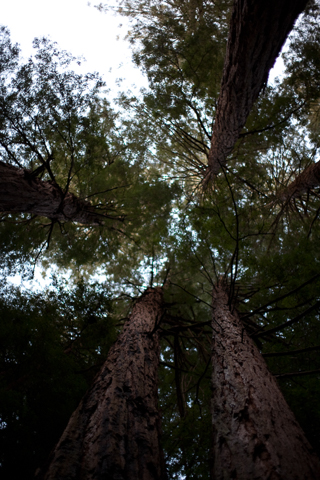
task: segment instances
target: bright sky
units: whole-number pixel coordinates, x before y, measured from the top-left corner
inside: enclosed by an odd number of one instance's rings
[[[51,40],[58,42],[61,49],[66,50],[76,56],[84,56],[87,60],[83,65],[83,73],[98,71],[107,83],[107,87],[118,91],[119,89],[116,85],[116,78],[126,78],[121,90],[129,88],[134,84],[141,86],[146,83],[138,69],[134,67],[131,61],[131,53],[127,42],[123,40],[128,28],[127,19],[110,13],[106,14],[100,12],[93,6],[100,1],[94,0],[90,3],[86,0],[2,0],[0,8],[1,24],[7,26],[10,30],[13,43],[19,43],[21,47],[23,56],[27,58],[32,54],[32,40],[36,37],[50,36]],[[119,27],[122,22],[123,26]]]
[[[76,56],[84,56],[87,60],[83,65],[83,73],[97,71],[102,75],[107,83],[108,88],[119,90],[116,84],[116,78],[122,78],[126,79],[120,89],[125,90],[135,84],[139,86],[146,85],[146,81],[138,69],[134,67],[131,61],[131,53],[128,43],[123,39],[129,27],[127,19],[110,13],[100,13],[94,6],[100,0],[91,0],[91,3],[86,0],[3,0],[0,9],[1,23],[10,29],[12,41],[17,42],[21,45],[23,56],[28,57],[32,52],[32,40],[36,37],[48,36],[59,44],[60,48],[68,51]],[[281,60],[277,62],[277,69],[273,69],[270,74],[270,80],[283,68]],[[124,24],[121,29],[120,24]]]

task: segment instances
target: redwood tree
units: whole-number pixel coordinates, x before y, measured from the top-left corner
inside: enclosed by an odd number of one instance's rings
[[[230,22],[229,34],[222,81],[211,141],[211,145],[208,157],[208,167],[206,180],[217,174],[226,163],[228,155],[231,153],[255,101],[263,87],[266,86],[270,69],[272,68],[279,53],[298,16],[306,6],[308,0],[273,0],[268,2],[251,0],[235,0]]]
[[[73,414],[59,442],[53,451],[48,468],[37,478],[75,480],[84,479],[93,480],[104,478],[130,480],[166,480],[166,475],[163,455],[160,445],[160,417],[157,402],[159,356],[160,352],[158,328],[163,312],[162,288],[149,288],[135,303],[132,312],[116,342],[110,349],[107,360],[77,409]]]
[[[213,477],[218,480],[235,479],[244,480],[249,478],[266,479],[316,480],[320,478],[320,463],[285,401],[275,379],[268,370],[263,358],[241,322],[236,311],[231,312],[226,288],[221,282],[213,289],[212,318],[213,339],[212,348],[212,387],[213,461]]]

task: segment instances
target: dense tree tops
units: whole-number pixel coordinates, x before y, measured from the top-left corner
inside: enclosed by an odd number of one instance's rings
[[[211,434],[211,357],[213,289],[222,278],[227,290],[226,310],[235,313],[262,354],[313,447],[319,452],[319,368],[320,329],[319,318],[319,187],[317,181],[307,182],[308,172],[317,168],[319,141],[318,117],[319,95],[319,4],[310,4],[293,31],[287,45],[285,75],[273,86],[266,86],[253,106],[228,161],[205,192],[201,186],[207,168],[214,120],[217,113],[232,5],[228,2],[176,1],[164,2],[121,2],[122,13],[132,18],[132,30],[127,34],[133,45],[135,61],[148,76],[149,86],[138,100],[123,93],[114,110],[103,96],[97,76],[80,77],[72,71],[72,58],[44,40],[36,42],[36,57],[25,64],[19,63],[18,48],[10,44],[8,33],[2,29],[1,63],[1,164],[20,174],[31,189],[38,183],[58,189],[62,201],[71,195],[101,219],[95,226],[60,216],[62,206],[46,217],[36,211],[4,211],[0,225],[1,259],[7,273],[34,266],[35,260],[70,269],[69,292],[54,284],[49,293],[3,292],[1,301],[4,323],[1,376],[1,436],[4,446],[1,467],[7,478],[34,472],[44,461],[65,427],[68,419],[109,350],[133,309],[131,299],[140,297],[147,286],[163,286],[164,299],[162,320],[155,332],[160,338],[159,402],[162,414],[163,446],[169,478],[209,478],[212,465]],[[92,285],[95,272],[106,276],[104,285]],[[45,436],[53,421],[52,410],[58,418],[50,438]],[[11,454],[21,452],[22,462],[15,461]]]
[[[135,120],[115,112],[102,96],[104,85],[96,74],[81,76],[71,70],[72,63],[76,64],[76,59],[65,52],[59,52],[55,45],[44,39],[35,41],[36,55],[25,64],[19,62],[19,50],[10,43],[8,31],[3,27],[2,32],[1,122],[0,147],[2,152],[0,205],[3,213],[2,231],[1,235],[7,238],[15,220],[14,212],[25,213],[17,222],[23,222],[37,239],[36,243],[25,242],[25,229],[15,229],[15,249],[33,249],[35,256],[51,243],[60,242],[55,251],[56,255],[74,248],[81,254],[81,243],[91,243],[90,249],[96,251],[100,247],[109,254],[119,248],[118,237],[132,234],[137,225],[148,223],[148,237],[159,235],[160,224],[165,225],[171,202],[177,192],[177,188],[162,181],[159,175],[155,175],[153,162],[146,164],[150,141],[147,137],[148,123],[138,130]],[[158,215],[157,232],[152,233],[150,223],[154,222]],[[99,225],[99,229],[90,229],[91,225]]]
[[[206,167],[206,162],[217,98],[219,94],[228,29],[229,3],[224,1],[217,3],[209,1],[167,2],[127,2],[120,2],[120,12],[132,19],[132,27],[127,35],[134,48],[133,58],[136,63],[148,77],[150,88],[143,92],[143,103],[140,107],[145,122],[151,116],[155,123],[154,136],[163,140],[158,157],[162,165],[168,161],[171,170],[173,161],[179,168],[179,174],[194,182],[202,175]]]
[[[146,121],[152,116],[155,122],[153,138],[162,140],[158,144],[158,158],[179,176],[195,187],[201,182],[207,169],[213,131],[217,128],[220,116],[230,129],[233,121],[226,113],[217,114],[217,109],[224,64],[231,5],[223,2],[164,2],[159,5],[155,2],[128,2],[120,2],[119,12],[132,18],[132,27],[128,36],[133,45],[135,62],[147,74],[149,81],[149,89],[144,91],[144,102],[140,107],[140,116]],[[291,127],[295,136],[297,130],[290,121],[300,119],[307,97],[298,93],[298,82],[294,79],[298,70],[293,62],[292,55],[299,62],[312,61],[311,71],[315,73],[316,61],[301,57],[301,46],[293,38],[291,48],[291,59],[287,63],[288,79],[275,88],[266,87],[267,76],[285,36],[274,33],[278,45],[263,69],[261,62],[256,62],[257,73],[260,65],[264,81],[249,83],[246,88],[256,88],[249,106],[244,107],[249,94],[238,95],[232,94],[238,103],[238,111],[247,111],[236,130],[232,145],[240,138],[232,155],[229,147],[229,163],[233,168],[241,168],[244,154],[247,162],[256,162],[257,154],[256,147],[260,146],[260,156],[272,145],[279,146],[283,130]],[[317,42],[315,37],[316,9],[309,4],[309,14],[304,21],[300,21],[298,28],[304,31],[304,40],[308,43],[312,42],[315,50]],[[251,12],[246,22],[261,26],[261,21],[254,21],[254,15],[261,16],[261,11],[244,8],[244,12]],[[263,85],[264,93],[252,109],[252,105]],[[237,61],[238,67],[251,69],[250,63]],[[235,84],[226,80],[222,83],[230,88]],[[294,19],[287,19],[289,32]],[[255,148],[252,156],[244,147]],[[244,74],[239,76],[239,82],[247,78]],[[251,56],[243,46],[243,55]],[[239,159],[240,166],[235,165],[235,158]],[[263,16],[267,24],[270,16]],[[250,111],[251,115],[242,129]],[[231,24],[236,29],[237,21]],[[297,11],[303,6],[297,4]],[[231,101],[227,104],[232,106],[235,102]],[[311,34],[310,24],[314,26]],[[231,65],[233,57],[228,60]],[[270,7],[270,15],[274,10]]]

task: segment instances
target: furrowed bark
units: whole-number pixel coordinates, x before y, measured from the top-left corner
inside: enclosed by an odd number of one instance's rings
[[[57,185],[49,181],[43,181],[37,178],[32,177],[28,171],[2,162],[0,162],[0,211],[6,213],[29,213],[45,217],[63,222],[75,222],[90,225],[102,225],[102,217],[97,215],[90,203],[82,200],[68,192],[65,196]]]
[[[279,192],[278,197],[280,201],[284,203],[290,201],[290,200],[300,196],[305,193],[309,190],[320,186],[320,162],[316,162],[305,169],[302,173],[298,175],[294,181],[290,183],[287,187]]]
[[[253,105],[261,90],[267,83],[268,75],[296,19],[306,6],[308,0],[235,0],[230,25],[223,75],[208,160],[208,167],[205,179],[205,183],[217,174],[222,166],[226,164],[228,155],[231,153]]]
[[[244,329],[237,313],[231,313],[227,304],[228,300],[224,287],[218,284],[213,293],[213,338],[212,357],[213,371],[212,375],[213,393],[212,401],[213,425],[213,468],[215,480],[227,480],[231,479],[244,480],[303,480],[320,479],[320,462],[313,452],[301,429],[285,401],[274,378],[270,373],[256,346]]]
[[[160,418],[157,406],[157,390],[158,386],[157,375],[160,351],[158,331],[154,331],[162,314],[162,288],[149,289],[138,300],[118,339],[109,352],[108,358],[99,374],[71,418],[67,427],[54,451],[47,472],[36,478],[48,480],[95,480],[99,479],[122,480],[167,480],[162,450],[159,443],[160,431]]]

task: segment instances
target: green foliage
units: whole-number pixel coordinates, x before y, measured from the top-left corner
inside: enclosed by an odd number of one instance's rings
[[[183,392],[182,396],[185,403],[184,415],[182,419],[177,408],[177,395],[173,370],[168,367],[160,368],[160,406],[163,420],[162,424],[163,432],[163,447],[165,451],[168,475],[172,479],[179,479],[182,475],[189,478],[209,479],[210,450],[211,444],[210,400],[211,392],[209,386],[210,380],[210,368],[201,386],[197,383],[203,373],[199,368],[194,370],[188,379],[184,376],[182,383]]]
[[[73,287],[55,279],[53,289],[42,294],[25,293],[9,286],[1,292],[0,303],[0,343],[2,347],[0,353],[1,374],[0,391],[0,412],[1,478],[32,478],[36,469],[46,460],[48,453],[59,438],[72,412],[76,407],[106,357],[110,346],[117,336],[112,313],[112,304],[104,288],[100,285],[87,285],[82,281]]]
[[[303,111],[304,121],[311,133],[311,140],[319,149],[319,105],[320,93],[318,80],[320,69],[320,62],[318,45],[320,40],[320,29],[319,24],[320,8],[318,2],[310,6],[310,10],[301,20],[291,38],[290,50],[285,56],[285,62],[288,75],[288,85],[294,90],[295,94],[299,99],[303,99],[305,103],[305,107]]]
[[[214,106],[213,101],[218,95],[220,84],[227,30],[226,13],[227,5],[221,2],[218,6],[210,2],[195,1],[181,2],[158,2],[139,2],[138,9],[140,15],[136,15],[135,2],[124,2],[129,16],[134,16],[135,20],[132,31],[128,35],[132,43],[137,45],[134,55],[134,59],[137,65],[142,67],[149,80],[152,93],[148,98],[153,108],[159,112],[168,112],[174,118],[178,118],[182,115],[186,115],[189,109],[186,100],[188,99],[192,107],[197,101],[204,100],[204,108],[212,110]]]
[[[193,1],[183,2],[176,0],[166,2],[142,1],[127,1],[119,2],[119,12],[132,20],[132,27],[127,36],[133,46],[133,60],[145,73],[149,81],[149,88],[143,91],[143,103],[137,105],[142,123],[153,121],[152,136],[156,150],[156,158],[163,169],[172,176],[178,177],[193,190],[202,177],[207,161],[207,155],[210,142],[212,125],[220,87],[228,27],[227,20],[230,8],[229,2]]]
[[[210,351],[211,331],[209,326],[211,322],[211,316],[210,305],[195,299],[191,294],[195,291],[199,294],[199,287],[195,290],[196,278],[194,284],[189,281],[188,292],[172,282],[171,286],[166,289],[165,299],[169,308],[161,332],[163,337],[161,358],[159,400],[162,415],[163,443],[169,478],[178,479],[182,475],[186,478],[210,479],[211,437],[210,407],[211,393],[210,383],[211,365]]]
[[[172,202],[178,191],[175,185],[164,182],[147,161],[150,138],[146,128],[138,130],[137,121],[128,117],[125,111],[114,112],[102,94],[103,84],[97,74],[78,75],[71,68],[76,66],[76,59],[65,52],[60,52],[55,44],[43,39],[34,41],[36,55],[24,64],[19,62],[18,49],[10,44],[8,31],[2,28],[2,55],[0,63],[4,73],[0,83],[0,151],[2,160],[28,170],[31,175],[56,183],[64,196],[69,191],[81,199],[89,201],[96,214],[101,216],[101,228],[55,222],[28,214],[15,215],[3,214],[0,232],[0,239],[3,253],[2,260],[6,268],[12,271],[17,268],[16,260],[21,258],[32,263],[50,247],[46,255],[49,260],[65,267],[90,266],[91,270],[115,255],[126,238],[141,243],[148,235],[148,243],[159,243],[160,225],[166,230]],[[156,229],[150,226],[157,225]]]

